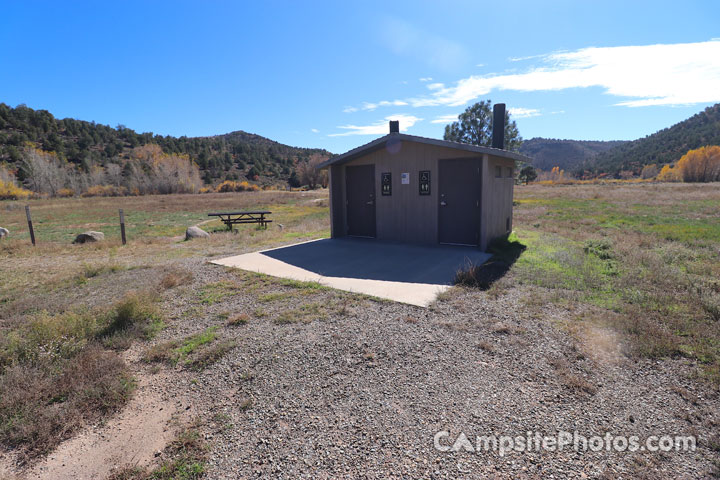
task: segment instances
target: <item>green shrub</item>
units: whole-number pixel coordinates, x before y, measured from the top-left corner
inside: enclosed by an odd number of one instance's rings
[[[107,347],[125,349],[135,339],[151,339],[164,325],[162,318],[156,305],[150,297],[137,294],[130,294],[115,305],[108,315],[105,328],[100,331],[98,335]]]
[[[589,255],[593,255],[602,260],[611,260],[615,258],[612,249],[612,245],[609,241],[605,240],[589,240],[584,243],[583,249],[584,253]]]

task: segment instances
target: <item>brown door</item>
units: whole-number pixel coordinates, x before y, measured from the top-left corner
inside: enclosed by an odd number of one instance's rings
[[[352,236],[371,237],[376,237],[375,188],[375,170],[374,165],[363,165],[361,166],[348,166],[346,169],[347,215],[348,235]]]
[[[439,200],[438,215],[438,234],[439,242],[447,244],[478,245],[479,239],[480,205],[481,186],[480,159],[468,158],[439,160],[438,185]]]

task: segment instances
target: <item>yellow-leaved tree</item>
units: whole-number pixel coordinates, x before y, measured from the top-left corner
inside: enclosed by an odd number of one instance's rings
[[[549,179],[553,182],[558,183],[562,183],[565,179],[564,174],[564,170],[560,169],[559,166],[554,166],[551,170]]]
[[[677,168],[681,177],[684,182],[707,182],[720,181],[720,146],[707,146],[688,151],[678,162]]]
[[[670,165],[666,164],[662,168],[660,172],[656,177],[658,181],[665,182],[678,182],[682,180],[678,168],[675,168]]]
[[[145,194],[194,193],[202,186],[199,167],[185,155],[166,155],[159,146],[154,144],[147,144],[133,149],[130,153],[130,159],[124,168],[124,172],[130,193]]]
[[[0,200],[4,200],[8,199],[15,200],[19,200],[27,198],[32,195],[32,192],[18,186],[14,174],[7,168],[4,165],[0,164]]]
[[[641,172],[641,178],[644,179],[651,179],[656,177],[660,173],[656,164],[650,164],[644,166]]]

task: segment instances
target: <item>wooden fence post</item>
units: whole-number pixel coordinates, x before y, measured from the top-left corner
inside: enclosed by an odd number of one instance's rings
[[[36,244],[35,236],[31,217],[30,209],[29,205],[25,205],[26,216],[27,220],[30,234],[32,245],[35,246]]]
[[[121,234],[122,244],[126,246],[126,239],[125,222],[123,209],[119,209],[120,224]]]

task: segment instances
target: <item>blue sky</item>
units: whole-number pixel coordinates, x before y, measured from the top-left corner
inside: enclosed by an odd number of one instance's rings
[[[698,1],[477,1],[239,2],[202,1],[44,2],[0,0],[0,102],[48,110],[59,118],[70,117],[116,126],[121,123],[140,132],[195,136],[246,130],[291,145],[326,148],[339,154],[386,132],[388,118],[400,118],[401,128],[408,133],[441,138],[446,123],[473,102],[484,99],[506,103],[525,138],[536,136],[579,139],[632,139],[651,134],[720,101],[720,1]]]

